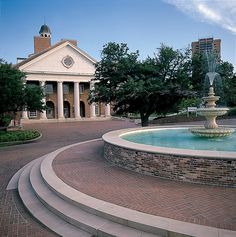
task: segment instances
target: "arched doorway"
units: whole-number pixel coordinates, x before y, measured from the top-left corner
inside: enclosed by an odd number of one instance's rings
[[[46,104],[46,115],[48,119],[51,119],[55,118],[55,107],[53,102],[51,101],[47,101]]]
[[[85,103],[82,101],[80,101],[80,115],[81,117],[85,117]]]
[[[64,101],[64,117],[66,118],[70,118],[70,103],[68,101]]]

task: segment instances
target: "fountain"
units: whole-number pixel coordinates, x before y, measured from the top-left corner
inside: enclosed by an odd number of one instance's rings
[[[234,132],[231,136],[223,137],[211,138],[195,136],[188,132],[189,127],[172,126],[160,127],[136,128],[119,130],[109,132],[103,135],[104,147],[104,158],[114,165],[143,174],[174,180],[189,182],[224,186],[231,187],[236,187],[236,179],[235,175],[236,165],[236,149],[235,145],[236,139],[236,135]]]
[[[210,84],[208,96],[207,97],[203,97],[203,101],[207,103],[206,104],[205,108],[198,108],[197,110],[197,114],[205,117],[206,121],[204,125],[204,129],[203,127],[198,128],[194,128],[188,129],[195,135],[205,137],[222,137],[227,136],[233,133],[235,130],[231,128],[219,127],[218,126],[216,122],[216,120],[217,116],[221,116],[225,114],[226,114],[229,109],[227,108],[218,108],[216,107],[216,103],[220,98],[219,96],[215,96],[213,84],[216,77],[219,77],[219,74],[215,71],[217,66],[214,54],[206,54],[207,58],[209,72],[206,74],[206,78],[209,79]]]
[[[106,160],[120,167],[144,174],[174,180],[231,187],[236,187],[236,178],[235,174],[236,168],[236,134],[228,135],[234,132],[235,125],[233,128],[223,127],[218,127],[216,121],[216,117],[227,113],[228,108],[216,108],[216,102],[220,97],[215,95],[213,86],[215,78],[220,75],[215,72],[216,64],[213,57],[208,56],[208,65],[209,71],[206,76],[210,83],[208,96],[202,98],[207,105],[203,108],[198,108],[197,113],[206,117],[205,127],[165,127],[155,127],[128,129],[109,132],[103,135],[104,145],[104,156]],[[193,136],[189,130],[194,134],[199,136]]]

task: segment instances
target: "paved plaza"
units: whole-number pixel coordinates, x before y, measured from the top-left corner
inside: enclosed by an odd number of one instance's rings
[[[6,191],[7,184],[15,173],[26,164],[39,157],[55,150],[61,147],[71,144],[100,137],[106,132],[116,129],[119,129],[136,126],[134,124],[126,121],[108,121],[86,122],[81,122],[54,123],[36,124],[30,124],[24,125],[25,129],[37,129],[44,135],[40,140],[34,143],[25,144],[2,148],[0,148],[0,180],[1,184],[0,189],[0,237],[29,237],[46,237],[57,236],[42,225],[29,214],[19,199],[18,193],[16,190]]]
[[[53,167],[56,173],[64,182],[78,190],[91,196],[105,201],[146,213],[192,223],[227,229],[236,230],[236,188],[228,188],[178,182],[143,175],[114,166],[104,161],[103,154],[103,141],[86,144],[79,145],[63,152],[54,160]]]
[[[58,156],[53,165],[57,174],[67,183],[83,192],[100,199],[137,210],[148,213],[204,225],[208,225],[220,228],[224,228],[236,230],[236,189],[183,183],[170,181],[141,175],[115,167],[105,162],[102,157],[102,142],[97,142],[92,145],[82,145],[78,149],[74,148],[64,152]],[[0,148],[0,180],[1,184],[0,193],[0,236],[57,236],[36,221],[26,210],[19,199],[18,194],[16,190],[6,191],[6,187],[9,181],[16,171],[29,162],[41,156],[64,146],[75,143],[101,137],[104,133],[112,130],[132,127],[136,124],[126,121],[111,120],[113,121],[105,121],[62,123],[32,124],[25,125],[26,129],[37,129],[42,132],[43,136],[40,140],[34,143],[14,146],[4,148]],[[236,124],[236,120],[228,120],[227,124]]]

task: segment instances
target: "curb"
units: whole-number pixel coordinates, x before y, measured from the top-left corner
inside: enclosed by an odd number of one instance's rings
[[[41,134],[38,130],[34,130],[37,131],[39,134],[39,136],[33,139],[21,141],[17,141],[5,142],[0,142],[0,148],[6,147],[9,146],[24,144],[31,143],[37,141],[42,138],[42,132]]]

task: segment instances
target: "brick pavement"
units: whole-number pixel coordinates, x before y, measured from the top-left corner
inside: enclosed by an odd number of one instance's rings
[[[109,164],[103,158],[103,142],[102,141],[77,146],[65,151],[58,156],[53,164],[54,169],[56,173],[63,181],[84,193],[102,200],[150,214],[166,217],[197,224],[206,225],[226,229],[236,230],[236,188],[230,188],[211,186],[171,181],[154,177],[146,176],[130,171],[119,168]]]
[[[0,148],[0,225],[0,237],[46,237],[57,236],[42,225],[30,215],[24,207],[19,198],[17,190],[6,191],[6,187],[11,178],[19,169],[32,160],[66,145],[78,142],[101,137],[104,133],[112,130],[130,127],[134,127],[135,125],[126,121],[103,121],[86,122],[82,122],[35,124],[29,124],[25,125],[25,129],[37,129],[42,132],[43,136],[40,140],[34,143],[18,145],[4,148]]]

